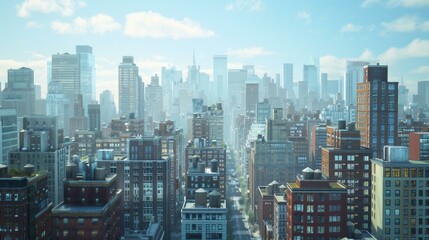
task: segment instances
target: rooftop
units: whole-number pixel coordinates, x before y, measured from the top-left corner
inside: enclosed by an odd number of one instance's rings
[[[116,193],[116,196],[113,198],[107,203],[103,205],[80,205],[64,204],[64,202],[61,203],[52,209],[52,214],[54,215],[58,215],[65,216],[63,215],[74,216],[79,216],[86,217],[86,216],[90,217],[96,215],[101,215],[106,212],[109,207],[113,206],[111,203],[118,200],[121,195],[122,191],[120,188]]]
[[[182,210],[185,209],[210,209],[217,210],[221,209],[226,210],[226,200],[221,200],[221,207],[219,208],[213,208],[209,207],[209,201],[207,201],[207,206],[205,207],[196,207],[195,204],[195,200],[186,200],[183,206]]]

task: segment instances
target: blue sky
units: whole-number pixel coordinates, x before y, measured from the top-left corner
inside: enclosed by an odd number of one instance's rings
[[[294,81],[302,79],[302,65],[311,63],[312,56],[320,58],[321,72],[328,72],[328,79],[337,79],[342,76],[347,59],[378,60],[382,64],[389,64],[389,81],[403,81],[412,92],[416,92],[416,81],[429,79],[429,0],[369,0],[349,1],[337,0],[315,1],[267,1],[261,0],[205,1],[197,0],[167,1],[161,0],[149,1],[41,0],[0,1],[1,28],[0,47],[0,81],[5,85],[7,69],[25,66],[35,69],[36,83],[42,85],[42,93],[46,93],[46,63],[54,53],[75,52],[75,45],[87,44],[92,46],[96,59],[97,93],[109,88],[117,96],[117,67],[123,55],[134,55],[144,81],[148,82],[151,75],[160,74],[162,66],[173,66],[184,71],[185,78],[187,66],[192,63],[192,50],[196,51],[196,60],[203,72],[212,73],[212,56],[216,54],[228,54],[228,68],[240,68],[244,64],[253,64],[259,76],[266,72],[272,77],[281,72],[282,63],[294,62]]]

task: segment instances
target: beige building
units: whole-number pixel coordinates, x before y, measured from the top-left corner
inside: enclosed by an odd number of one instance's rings
[[[429,190],[426,189],[429,185],[429,161],[415,161],[409,160],[409,151],[408,147],[396,146],[384,146],[384,159],[376,158],[372,160],[372,233],[378,240],[389,240],[426,239],[429,234]]]

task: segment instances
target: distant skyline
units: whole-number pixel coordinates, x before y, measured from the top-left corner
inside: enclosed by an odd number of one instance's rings
[[[76,45],[92,45],[96,64],[97,96],[107,88],[118,98],[118,66],[125,54],[133,56],[144,81],[149,84],[151,75],[161,75],[161,66],[173,66],[183,71],[183,76],[186,80],[187,66],[192,64],[192,55],[195,48],[197,65],[212,78],[213,55],[226,54],[228,58],[228,68],[241,68],[243,64],[253,64],[260,78],[265,72],[274,79],[277,73],[282,73],[283,63],[294,63],[294,81],[302,80],[303,64],[312,64],[312,57],[320,57],[320,73],[328,72],[328,79],[339,79],[345,71],[346,60],[376,60],[389,66],[389,81],[403,81],[414,95],[417,91],[417,81],[429,79],[429,0],[381,0],[347,1],[336,0],[322,1],[265,1],[261,0],[207,1],[187,0],[178,2],[164,1],[109,1],[105,2],[78,0],[23,0],[17,1],[1,1],[0,6],[2,36],[0,40],[0,80],[3,89],[7,79],[7,69],[25,66],[34,69],[35,83],[42,86],[42,96],[46,94],[47,64],[52,54],[68,52],[74,54]]]

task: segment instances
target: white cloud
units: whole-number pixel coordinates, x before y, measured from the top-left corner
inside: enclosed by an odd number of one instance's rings
[[[184,18],[183,20],[179,20],[172,18],[165,17],[158,13],[150,11],[146,12],[141,12],[131,13],[126,16],[126,21],[124,34],[131,37],[165,38],[179,39],[194,38],[200,38],[211,37],[215,35],[214,31],[205,29],[200,26],[200,24],[188,18]]]
[[[351,24],[353,23],[349,23],[345,25],[341,28],[341,30],[339,31],[344,32],[360,32],[362,30],[362,26]]]
[[[17,5],[17,12],[18,16],[23,17],[30,17],[33,12],[50,13],[58,13],[64,16],[69,16],[73,15],[75,10],[85,6],[85,2],[78,0],[25,0],[22,3]]]
[[[420,7],[429,6],[429,1],[427,0],[389,0],[388,5],[390,6],[413,7]]]
[[[378,0],[364,0],[362,4],[360,5],[363,7],[369,7],[372,5],[381,3],[382,4],[389,7],[422,7],[429,6],[429,1],[425,0],[390,0],[386,2]]]
[[[230,3],[225,6],[226,10],[231,11],[237,10],[258,11],[263,9],[264,8],[264,4],[262,0],[235,0],[235,1]]]
[[[422,22],[419,27],[421,31],[429,31],[429,21],[424,21],[426,22]]]
[[[408,16],[408,15],[399,18],[391,22],[383,22],[382,24],[385,28],[386,29],[382,32],[384,33],[389,32],[411,32],[416,30],[417,28],[417,23],[418,19],[414,16]]]
[[[345,58],[341,58],[331,55],[326,55],[321,57],[320,56],[319,62],[320,60],[320,73],[328,73],[329,78],[332,79],[337,79],[342,78],[343,75],[345,71],[346,64],[346,60]]]
[[[26,27],[29,28],[37,29],[42,27],[44,26],[40,23],[35,21],[30,21],[26,23]]]
[[[105,14],[100,13],[88,19],[80,17],[76,17],[72,22],[65,22],[55,21],[51,24],[51,28],[58,33],[63,34],[78,34],[91,33],[102,34],[114,31],[120,29],[121,25],[117,22],[110,16]]]
[[[312,21],[311,20],[311,14],[309,12],[305,11],[299,11],[297,14],[298,17],[307,21],[308,22]]]
[[[249,58],[261,56],[272,55],[274,54],[274,52],[266,50],[262,47],[252,47],[248,48],[244,48],[236,49],[228,48],[226,52],[226,55],[231,56],[235,56],[241,58]]]
[[[416,58],[429,57],[429,40],[426,40],[417,38],[412,41],[406,46],[401,48],[397,48],[393,47],[390,48],[379,56],[380,59],[385,60],[392,61],[402,59],[412,58]]]
[[[429,66],[420,66],[420,67],[413,70],[410,72],[417,74],[429,74]]]
[[[362,60],[366,60],[366,61],[370,60],[374,58],[373,54],[367,47],[358,58],[358,59]]]
[[[360,5],[363,7],[368,7],[379,2],[379,0],[364,0],[362,4]]]

